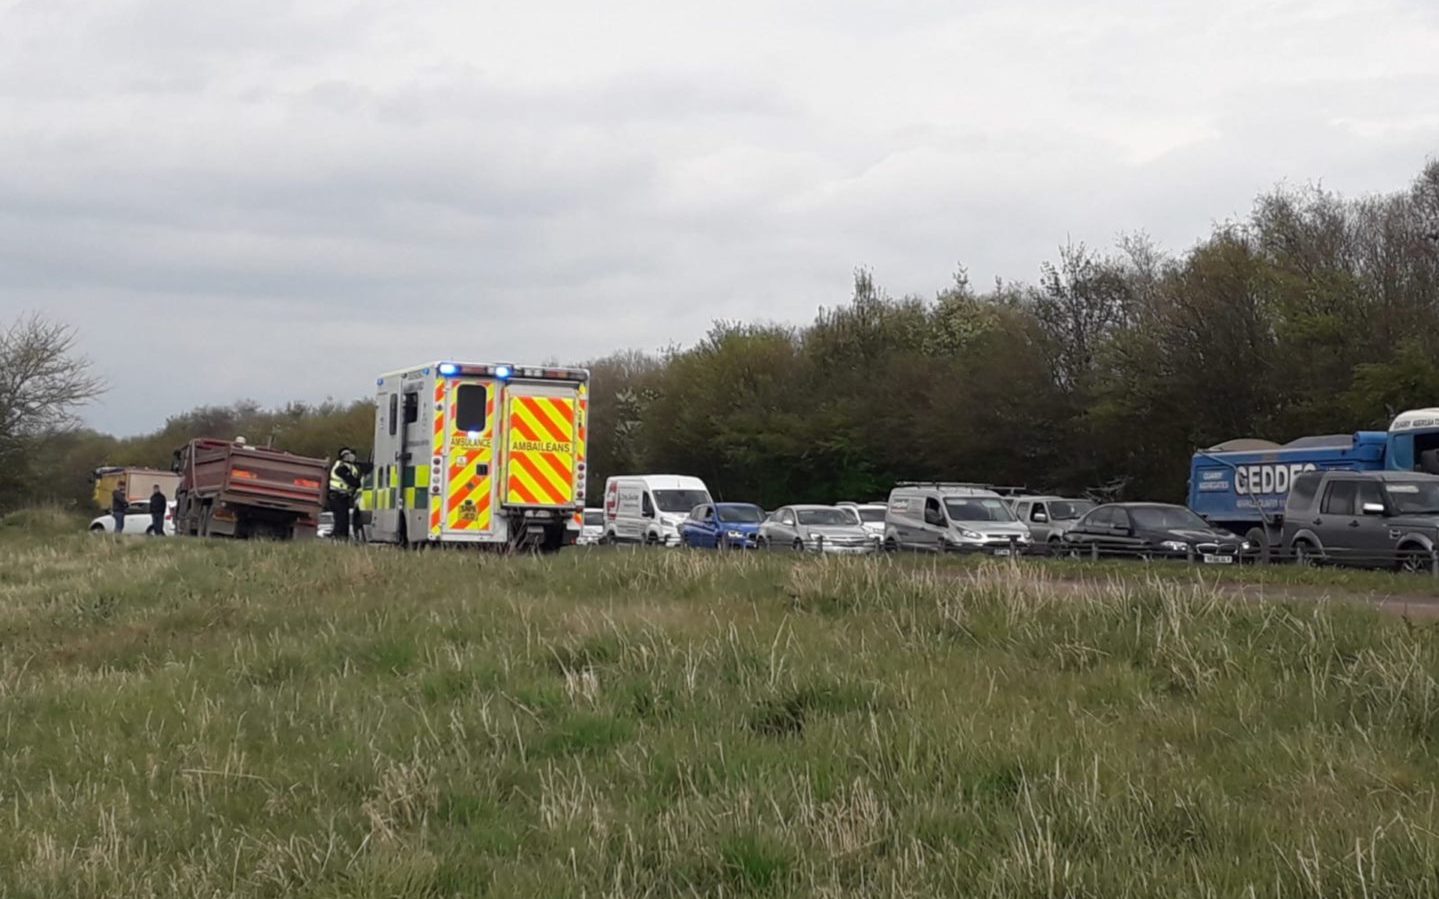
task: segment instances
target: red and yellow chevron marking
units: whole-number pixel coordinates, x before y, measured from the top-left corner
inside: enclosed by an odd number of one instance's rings
[[[568,397],[532,396],[513,396],[509,402],[509,427],[506,502],[513,505],[549,506],[569,505],[574,499],[574,468],[576,461],[576,400]]]
[[[448,531],[482,533],[490,531],[492,524],[492,477],[494,416],[495,402],[493,388],[488,385],[485,431],[474,438],[465,432],[451,429],[449,441],[451,449],[447,471],[445,501],[445,526]],[[458,391],[452,391],[449,419],[453,422],[458,421]]]
[[[437,377],[434,392],[432,456],[444,457],[444,433],[446,380]],[[442,496],[432,496],[429,505],[430,510],[429,533],[431,537],[438,537],[443,523],[443,509]]]
[[[492,511],[491,477],[479,474],[479,466],[489,464],[490,453],[484,449],[458,453],[452,458],[448,473],[449,492],[445,503],[447,529],[460,532],[487,532],[491,529]]]

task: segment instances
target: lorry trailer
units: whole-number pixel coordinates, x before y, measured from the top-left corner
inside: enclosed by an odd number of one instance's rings
[[[124,486],[127,497],[132,504],[148,502],[157,485],[168,501],[174,499],[179,477],[174,472],[138,467],[104,466],[93,471],[91,478],[94,487],[93,500],[101,511],[111,510],[113,493],[117,487]]]
[[[226,440],[201,438],[188,443],[177,452],[176,465],[179,481],[176,491],[175,527],[177,535],[287,538],[313,538],[325,499],[329,461]]]
[[[1439,407],[1406,411],[1394,419],[1387,431],[1360,431],[1350,434],[1303,437],[1284,444],[1254,439],[1233,440],[1193,453],[1188,488],[1188,507],[1211,524],[1243,536],[1267,558],[1271,547],[1279,546],[1285,506],[1291,485],[1297,476],[1307,471],[1418,471],[1439,474]]]

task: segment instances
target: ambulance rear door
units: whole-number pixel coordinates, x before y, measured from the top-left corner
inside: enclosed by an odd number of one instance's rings
[[[576,487],[583,474],[583,410],[581,402],[582,384],[572,381],[555,380],[551,381],[515,381],[506,386],[504,419],[506,432],[504,436],[505,464],[502,501],[506,507],[557,509],[567,514],[584,502]]]
[[[495,539],[496,471],[495,439],[498,422],[496,412],[501,383],[487,377],[460,376],[439,379],[436,388],[436,452],[432,463],[431,482],[431,500],[440,500],[429,509],[431,538],[459,542],[489,542]]]

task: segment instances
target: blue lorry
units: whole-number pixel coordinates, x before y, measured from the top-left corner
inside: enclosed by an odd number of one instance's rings
[[[1278,542],[1290,483],[1300,472],[1333,469],[1364,471],[1377,470],[1422,471],[1439,474],[1439,407],[1407,411],[1396,418],[1387,431],[1361,431],[1352,434],[1304,437],[1282,445],[1262,440],[1245,439],[1230,441],[1192,455],[1187,506],[1209,523],[1241,535],[1265,557]]]

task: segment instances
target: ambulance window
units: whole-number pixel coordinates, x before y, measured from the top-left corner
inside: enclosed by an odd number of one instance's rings
[[[388,415],[388,433],[392,436],[396,435],[397,431],[398,407],[398,394],[389,394]]]
[[[486,429],[488,392],[484,385],[465,384],[458,387],[455,428],[460,431],[482,432]]]
[[[418,422],[419,408],[419,395],[415,392],[409,392],[404,395],[404,423],[411,424]]]

